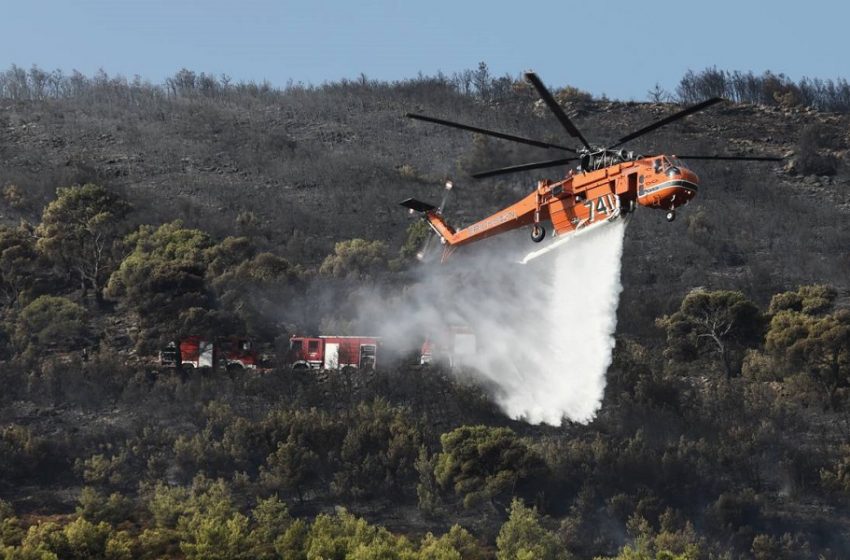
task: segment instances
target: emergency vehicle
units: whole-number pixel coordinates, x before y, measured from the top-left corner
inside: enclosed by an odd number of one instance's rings
[[[380,339],[376,337],[362,336],[319,336],[315,337],[291,336],[287,363],[294,369],[320,369],[331,370],[351,368],[366,370],[374,369],[377,364],[377,353]]]

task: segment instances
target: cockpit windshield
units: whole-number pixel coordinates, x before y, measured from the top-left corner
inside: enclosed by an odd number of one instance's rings
[[[674,156],[664,156],[665,163],[664,167],[676,167],[680,169],[688,169],[687,165],[681,160]]]

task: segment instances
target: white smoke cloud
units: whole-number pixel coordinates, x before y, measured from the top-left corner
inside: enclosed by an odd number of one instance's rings
[[[530,247],[540,250],[540,245],[531,245],[526,237],[511,239],[505,236],[459,250],[445,266],[434,263],[422,267],[423,277],[397,301],[372,302],[364,315],[371,315],[376,327],[385,326],[381,333],[389,344],[420,344],[426,333],[440,333],[451,325],[464,324],[476,334],[477,355],[468,365],[493,389],[496,402],[510,417],[536,424],[560,425],[564,418],[579,422],[590,422],[600,406],[613,348],[617,306],[621,290],[620,269],[626,221],[616,220],[573,237],[554,250],[525,264],[519,264]]]

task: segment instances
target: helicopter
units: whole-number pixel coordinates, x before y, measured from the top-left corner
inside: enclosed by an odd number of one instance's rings
[[[408,118],[463,130],[546,149],[557,149],[574,154],[568,157],[515,165],[474,173],[473,179],[565,165],[577,161],[579,166],[569,169],[564,178],[556,181],[546,179],[538,181],[536,188],[522,199],[460,230],[456,230],[447,223],[442,215],[448,193],[454,186],[450,181],[446,183],[446,195],[439,207],[410,197],[400,203],[412,213],[420,212],[444,245],[441,261],[445,261],[459,247],[519,228],[530,226],[531,241],[538,243],[546,237],[545,221],[551,223],[554,237],[561,238],[545,249],[531,253],[523,262],[547,252],[576,234],[618,219],[625,219],[640,206],[667,211],[666,218],[670,223],[676,219],[676,209],[689,203],[698,194],[699,178],[682,160],[781,161],[782,157],[702,155],[643,155],[621,148],[625,143],[725,100],[718,97],[711,98],[677,112],[623,136],[607,147],[591,145],[534,72],[526,72],[524,76],[570,136],[579,140],[582,146],[575,148],[414,113],[406,113]]]

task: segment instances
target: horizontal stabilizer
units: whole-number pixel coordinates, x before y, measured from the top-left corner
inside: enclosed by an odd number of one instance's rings
[[[425,213],[430,211],[436,209],[436,207],[432,205],[425,202],[420,201],[413,198],[409,198],[401,202],[400,204],[412,210]]]

